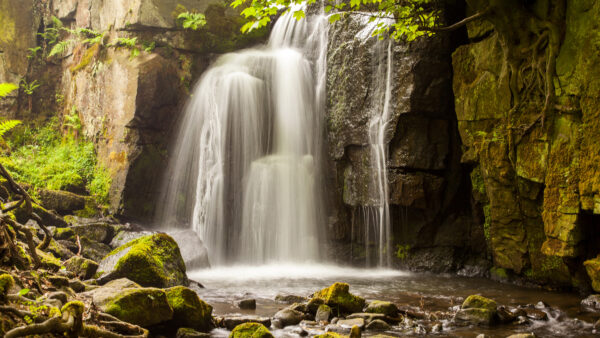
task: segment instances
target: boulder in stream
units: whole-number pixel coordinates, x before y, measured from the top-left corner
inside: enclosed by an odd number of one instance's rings
[[[394,304],[390,302],[384,301],[375,300],[370,302],[364,312],[371,313],[377,313],[386,315],[391,317],[395,317],[399,311],[398,307]]]
[[[177,244],[169,235],[160,233],[142,237],[134,240],[110,252],[100,263],[99,270],[102,274],[98,281],[104,283],[119,278],[127,278],[143,286],[164,288],[180,285],[189,286],[189,281],[187,277],[185,265]]]
[[[269,330],[263,325],[259,323],[249,322],[248,323],[244,323],[236,326],[232,331],[229,337],[232,338],[273,338],[273,336]]]
[[[273,322],[277,321],[283,327],[294,325],[296,325],[301,322],[305,318],[304,313],[288,308],[286,308],[277,312],[274,316]]]
[[[170,323],[175,327],[186,327],[206,332],[210,331],[213,327],[212,320],[212,306],[201,300],[193,290],[183,286],[177,286],[165,290],[168,302],[173,310],[173,318]]]
[[[332,314],[332,310],[331,309],[328,305],[323,304],[318,307],[317,313],[316,311],[315,321],[318,322],[328,322]]]
[[[309,304],[309,309],[312,302],[313,303],[317,303],[321,302],[342,313],[349,313],[360,312],[363,308],[365,304],[365,300],[361,297],[353,295],[349,291],[349,284],[337,282],[332,285],[315,293]]]
[[[493,300],[477,295],[470,295],[463,303],[460,310],[455,315],[454,320],[460,322],[465,322],[476,325],[491,325],[496,321],[497,303]]]

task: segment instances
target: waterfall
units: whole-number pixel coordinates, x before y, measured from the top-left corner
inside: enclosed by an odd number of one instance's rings
[[[393,42],[390,38],[374,42],[374,74],[372,87],[373,91],[368,128],[368,144],[370,152],[370,171],[369,194],[372,198],[372,205],[362,207],[365,249],[368,266],[390,266],[392,250],[391,245],[391,227],[389,201],[389,186],[387,171],[389,124],[392,117],[391,99],[393,82]],[[355,37],[366,42],[371,39],[376,39],[371,35],[381,20],[377,20],[367,23],[363,23],[363,28]],[[373,256],[370,248],[374,243],[377,250]]]
[[[156,218],[160,225],[170,227],[192,227],[207,246],[211,264],[246,263],[259,264],[279,261],[298,262],[319,259],[319,233],[322,228],[323,213],[321,200],[322,124],[324,111],[327,35],[326,17],[318,15],[299,21],[292,17],[293,9],[277,21],[266,46],[223,55],[205,73],[194,87],[191,97],[185,107],[167,172]]]

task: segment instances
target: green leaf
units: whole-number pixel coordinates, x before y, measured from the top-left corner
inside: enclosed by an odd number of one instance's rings
[[[0,98],[6,97],[9,94],[13,91],[19,88],[20,87],[16,85],[11,83],[0,83]]]
[[[18,293],[19,296],[23,296],[30,292],[30,289],[24,288],[25,289],[21,289]]]
[[[330,23],[335,23],[335,22],[340,20],[341,16],[339,13],[335,13],[337,14],[333,14],[329,16],[329,19],[328,17]]]
[[[325,9],[324,9],[326,13],[329,13],[332,9],[333,7],[330,5],[325,6]]]
[[[293,17],[298,21],[304,18],[305,18],[305,14],[303,10],[297,10],[293,13]]]

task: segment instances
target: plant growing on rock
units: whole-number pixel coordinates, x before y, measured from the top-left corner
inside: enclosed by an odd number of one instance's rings
[[[195,13],[188,11],[181,13],[177,16],[177,20],[181,22],[182,27],[185,29],[197,30],[205,25],[206,25],[206,19],[204,14],[200,13]]]
[[[27,82],[24,78],[21,80],[21,84],[20,86],[23,91],[27,96],[28,94],[28,109],[30,113],[32,110],[32,96],[37,88],[41,86],[40,85],[37,80],[33,80],[32,82]]]

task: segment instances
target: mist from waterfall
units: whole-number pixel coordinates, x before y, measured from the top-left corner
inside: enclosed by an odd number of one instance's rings
[[[293,10],[277,20],[266,46],[223,55],[205,73],[195,86],[185,109],[164,183],[156,221],[163,226],[192,227],[206,244],[212,265],[236,263],[263,264],[275,262],[305,262],[319,260],[319,240],[324,218],[321,188],[321,174],[327,39],[327,19],[318,15],[298,21],[292,17]]]

